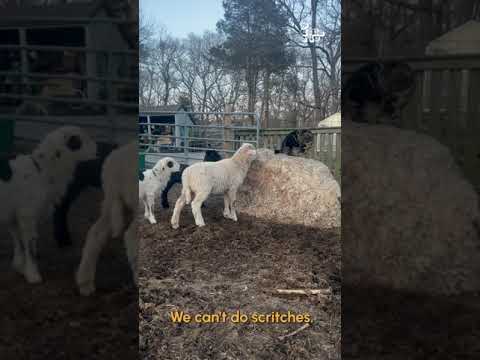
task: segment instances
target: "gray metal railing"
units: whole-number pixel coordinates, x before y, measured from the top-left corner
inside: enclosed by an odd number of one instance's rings
[[[9,83],[3,82],[2,86],[11,86],[15,91],[0,90],[0,99],[3,99],[0,120],[13,120],[23,140],[37,141],[54,126],[68,124],[79,125],[92,131],[98,140],[118,143],[120,138],[130,138],[139,130],[134,120],[138,111],[138,76],[132,72],[138,61],[138,51],[129,49],[120,49],[116,48],[106,49],[93,48],[88,42],[81,46],[34,45],[26,42],[25,36],[20,36],[22,31],[48,28],[57,29],[73,26],[86,29],[89,23],[105,23],[117,25],[132,25],[138,21],[115,18],[80,18],[68,17],[64,18],[24,17],[19,16],[2,19],[0,30],[19,30],[19,44],[0,44],[0,51],[13,53],[21,64],[15,70],[12,65],[8,71],[0,71],[0,79],[11,79]],[[84,69],[82,73],[31,72],[28,56],[28,51],[38,51],[40,59],[44,53],[69,52],[83,54]],[[15,112],[15,106],[27,103],[46,109],[47,115],[24,113],[20,115]],[[125,76],[111,73],[114,65],[125,66]],[[63,88],[49,80],[54,79],[73,81]],[[101,74],[97,68],[100,60],[105,64],[105,72]],[[73,82],[78,82],[86,91],[79,91]],[[64,114],[58,114],[60,107],[68,107]],[[62,89],[71,90],[71,94],[66,94]],[[33,25],[23,26],[26,20]]]
[[[241,143],[248,142],[259,148],[260,121],[258,114],[249,112],[194,112],[140,111],[139,118],[144,117],[146,121],[138,123],[139,129],[139,142],[140,154],[145,156],[145,163],[147,168],[151,167],[161,157],[169,156],[174,158],[178,158],[181,163],[188,164],[202,160],[205,151],[214,150],[226,157],[234,153]],[[239,140],[235,135],[235,130],[249,130],[255,134],[251,140]],[[154,116],[170,116],[174,118],[174,123],[160,123],[152,121]],[[202,124],[197,124],[193,121],[202,121]],[[158,128],[160,133],[155,133]],[[178,124],[177,121],[184,121]]]

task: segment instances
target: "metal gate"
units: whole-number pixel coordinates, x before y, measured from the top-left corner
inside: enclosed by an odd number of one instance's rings
[[[108,40],[103,33],[114,34],[122,24],[130,24],[134,21],[113,18],[41,17],[27,17],[20,15],[15,17],[2,19],[0,49],[1,64],[0,73],[0,121],[14,121],[15,135],[15,143],[21,147],[30,146],[42,139],[45,135],[56,127],[69,124],[80,126],[88,131],[97,141],[118,144],[131,140],[138,130],[134,120],[138,111],[138,50],[128,50],[128,43],[112,41],[111,45],[103,44]],[[52,31],[62,31],[62,29],[78,29],[84,40],[74,45],[38,43],[32,40],[39,32]],[[55,59],[57,65],[50,66],[51,59]],[[76,71],[66,71],[71,67]],[[55,41],[54,36],[48,41]]]
[[[215,150],[224,158],[231,156],[239,147],[243,143],[247,142],[253,144],[257,149],[259,145],[260,123],[258,114],[246,112],[202,112],[147,110],[140,110],[139,119],[139,153],[145,156],[145,168],[151,168],[160,158],[168,156],[174,158],[181,164],[189,165],[203,160],[207,151]],[[236,132],[250,130],[252,134],[248,139],[240,137]]]

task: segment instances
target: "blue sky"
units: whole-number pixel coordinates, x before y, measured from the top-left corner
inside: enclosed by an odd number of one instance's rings
[[[216,28],[216,22],[223,17],[223,13],[222,0],[140,0],[140,11],[149,19],[164,26],[170,35],[177,37],[185,37],[191,32],[197,34],[201,34],[207,30],[214,31]]]

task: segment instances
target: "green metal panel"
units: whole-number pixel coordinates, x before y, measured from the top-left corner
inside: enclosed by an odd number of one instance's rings
[[[143,172],[144,170],[145,172],[145,154],[139,154],[139,171]]]
[[[3,154],[8,154],[12,151],[13,147],[14,137],[14,128],[15,124],[14,120],[1,120],[0,123],[0,153]]]

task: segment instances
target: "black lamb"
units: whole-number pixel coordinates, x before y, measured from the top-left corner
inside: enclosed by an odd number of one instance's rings
[[[168,195],[169,190],[176,184],[181,182],[181,178],[183,172],[187,166],[182,164],[179,172],[176,172],[171,175],[170,179],[162,193],[161,198],[162,196],[162,208],[169,208]],[[222,158],[218,152],[214,150],[207,150],[204,157],[203,161],[208,162],[215,162],[221,160]]]
[[[117,146],[105,143],[97,143],[97,149],[98,157],[93,160],[81,162],[76,168],[72,183],[71,182],[60,204],[55,207],[53,220],[54,226],[54,235],[59,247],[65,247],[72,244],[71,235],[68,229],[68,225],[67,216],[72,204],[86,188],[91,187],[101,189],[102,185],[101,175],[103,164],[106,158]]]

